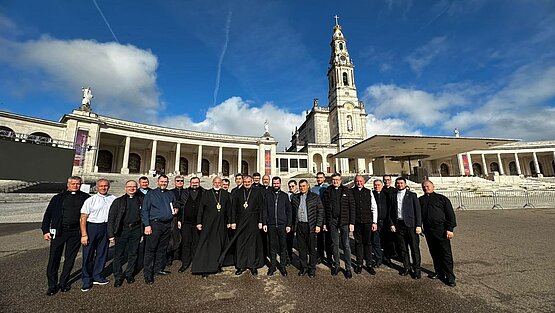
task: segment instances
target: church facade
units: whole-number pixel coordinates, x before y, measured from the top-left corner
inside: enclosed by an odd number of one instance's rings
[[[364,103],[359,100],[356,87],[354,65],[347,48],[347,42],[340,25],[336,22],[330,44],[330,59],[327,74],[329,85],[327,106],[321,106],[316,98],[303,123],[293,131],[290,145],[285,152],[277,152],[277,143],[266,128],[262,136],[241,136],[184,130],[128,121],[98,114],[93,111],[91,104],[92,94],[90,88],[83,89],[83,101],[81,107],[64,116],[57,122],[0,111],[0,138],[38,144],[44,144],[75,149],[73,169],[74,174],[101,173],[149,175],[162,173],[201,176],[231,176],[237,173],[248,173],[259,172],[263,174],[289,176],[300,173],[332,172],[400,175],[412,173],[411,165],[385,158],[375,159],[337,159],[333,155],[367,139],[367,115]],[[487,176],[495,173],[499,175],[532,175],[555,176],[555,141],[521,142],[481,151],[472,151],[443,159],[418,161],[418,166],[426,169],[430,176]]]

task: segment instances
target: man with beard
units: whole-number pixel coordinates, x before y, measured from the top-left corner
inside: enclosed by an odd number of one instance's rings
[[[433,183],[428,180],[422,181],[422,188],[425,194],[419,198],[422,211],[422,220],[426,239],[433,262],[435,272],[429,275],[430,279],[439,278],[449,286],[456,287],[455,277],[453,269],[453,257],[450,243],[454,235],[454,229],[456,226],[456,220],[454,211],[450,200],[445,196],[435,193]]]
[[[197,227],[197,218],[202,196],[205,191],[200,185],[200,178],[196,177],[192,177],[190,180],[190,185],[184,192],[179,200],[182,204],[180,219],[178,226],[181,230],[181,257],[182,265],[178,271],[181,273],[185,272],[191,264],[192,261],[197,248],[199,237],[199,233]]]
[[[291,232],[292,216],[291,218],[292,210],[288,195],[281,190],[281,177],[274,177],[272,180],[272,190],[267,192],[264,203],[264,207],[262,211],[263,231],[268,233],[269,245],[270,265],[267,275],[271,276],[275,273],[277,265],[277,254],[279,249],[280,257],[280,262],[279,271],[282,276],[287,276],[287,271],[286,267],[287,261],[287,234]]]
[[[142,221],[145,226],[144,233],[146,237],[144,264],[143,272],[146,284],[154,284],[154,274],[163,275],[171,274],[164,270],[166,263],[166,252],[170,237],[171,224],[176,209],[172,206],[175,201],[175,194],[167,189],[169,178],[165,175],[159,175],[157,182],[159,187],[150,191],[145,195],[142,212]]]
[[[378,215],[376,202],[371,191],[364,186],[365,182],[364,177],[358,174],[355,178],[355,186],[351,189],[354,197],[356,210],[355,219],[355,231],[354,229],[355,246],[356,264],[354,270],[356,274],[361,274],[364,260],[366,264],[366,268],[370,274],[375,275],[376,273],[372,265],[372,244],[371,237],[377,230],[377,225]]]
[[[349,233],[354,231],[355,217],[355,202],[351,190],[347,187],[341,184],[341,175],[336,173],[332,175],[332,185],[327,188],[324,193],[324,206],[326,214],[326,224],[324,226],[330,233],[332,240],[333,259],[334,263],[331,269],[331,274],[334,276],[338,274],[340,270],[340,254],[339,252],[340,240],[343,247],[345,262],[345,277],[348,279],[352,278],[351,265],[351,252],[349,238]]]
[[[410,274],[411,264],[407,247],[410,247],[410,251],[412,258],[413,277],[416,279],[421,279],[421,269],[420,267],[421,261],[419,245],[419,236],[422,231],[421,207],[416,194],[408,190],[405,178],[399,177],[396,180],[396,191],[391,194],[390,201],[391,205],[389,218],[391,219],[389,223],[391,231],[396,234],[398,247],[400,251],[403,264],[403,270],[398,274],[405,276]]]
[[[175,214],[172,223],[170,241],[168,245],[168,249],[166,257],[167,259],[167,266],[171,266],[174,260],[178,258],[178,254],[181,243],[181,231],[178,224],[179,220],[179,216]],[[174,184],[175,188],[171,190],[174,194],[176,199],[175,207],[178,208],[180,213],[183,207],[183,204],[181,200],[182,197],[185,192],[184,185],[184,177],[180,175],[174,176]]]
[[[81,182],[81,178],[77,176],[70,176],[67,181],[67,190],[54,196],[50,201],[44,215],[41,227],[44,240],[50,241],[50,249],[47,270],[48,286],[47,295],[52,296],[59,291],[66,292],[70,290],[69,279],[80,245],[80,212],[84,202],[90,196],[80,190]],[[63,269],[58,281],[58,273],[61,260],[65,248],[64,263]]]
[[[246,175],[243,181],[243,186],[236,191],[233,197],[233,212],[232,221],[236,221],[237,227],[236,235],[230,245],[235,242],[236,246],[236,275],[240,275],[248,269],[250,269],[252,275],[258,275],[258,269],[264,265],[264,254],[262,236],[260,231],[262,228],[262,221],[261,210],[264,204],[263,190],[254,186],[252,176]]]
[[[270,175],[266,174],[262,176],[262,187],[267,190],[271,190],[270,181]]]
[[[230,194],[221,188],[222,179],[216,176],[213,180],[213,188],[204,192],[201,201],[197,217],[197,228],[200,234],[197,251],[195,253],[192,264],[192,274],[202,274],[204,278],[211,274],[216,273],[220,270],[219,258],[226,246],[227,242],[227,224],[231,224],[231,228],[235,228],[237,224],[227,221],[228,210],[231,210],[231,201]]]

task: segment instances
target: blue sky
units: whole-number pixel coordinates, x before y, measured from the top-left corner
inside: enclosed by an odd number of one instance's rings
[[[355,67],[355,78],[359,97],[367,105],[369,134],[405,134],[450,135],[457,126],[463,136],[488,136],[536,140],[555,139],[555,1],[405,1],[395,0],[346,2],[343,7],[336,1],[112,1],[105,0],[51,1],[7,0],[0,3],[0,110],[55,120],[80,105],[81,85],[93,88],[93,108],[97,113],[142,122],[206,131],[257,136],[262,134],[264,120],[270,120],[270,131],[280,142],[280,150],[287,146],[292,130],[304,120],[304,111],[311,108],[313,98],[319,98],[321,106],[327,103],[327,72],[334,15],[338,14]]]

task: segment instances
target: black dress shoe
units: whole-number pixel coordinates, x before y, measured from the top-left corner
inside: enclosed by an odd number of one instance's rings
[[[69,285],[62,285],[64,286],[60,286],[60,291],[63,292],[69,292],[71,290],[71,286]]]
[[[432,273],[428,275],[428,278],[433,279],[438,279],[438,277],[439,277],[437,273]]]
[[[375,270],[372,266],[368,266],[367,269],[368,272],[372,275],[376,275],[376,271]]]
[[[152,278],[145,278],[145,282],[148,286],[149,285],[154,283],[154,279]]]
[[[348,269],[345,273],[345,278],[349,279],[353,277],[352,272],[349,270]]]
[[[246,271],[245,269],[237,269],[235,273],[235,275],[240,275]]]
[[[254,276],[258,275],[258,270],[256,269],[250,269],[251,274]]]
[[[178,272],[182,273],[184,272],[189,268],[190,264],[188,265],[183,265],[179,268]]]
[[[281,275],[281,276],[286,277],[288,275],[286,267],[281,267],[280,266],[279,271]]]
[[[408,269],[404,269],[400,271],[399,274],[399,275],[404,276],[406,276],[410,274],[410,271]]]
[[[309,272],[305,269],[302,269],[298,272],[298,276],[304,276]]]
[[[314,278],[315,276],[315,272],[314,270],[310,270],[308,273],[308,277],[310,278]]]
[[[272,275],[276,272],[276,268],[272,267],[268,269],[267,276],[274,276]]]
[[[135,282],[135,281],[134,277],[126,277],[126,280],[128,284],[131,284]]]
[[[454,281],[449,281],[445,283],[450,287],[456,287],[456,282]]]
[[[414,279],[420,279],[421,277],[421,271],[419,270],[415,270],[414,275]]]
[[[123,279],[117,279],[119,280],[115,280],[114,285],[115,288],[118,288],[122,286],[123,284]]]
[[[339,267],[332,267],[331,270],[331,275],[334,276],[338,275],[338,274],[340,271]]]
[[[354,268],[354,272],[357,274],[361,274],[362,272],[362,268],[358,266],[355,266]]]
[[[58,291],[58,288],[56,287],[49,287],[47,291],[46,295],[49,296],[55,295]]]
[[[158,275],[168,275],[172,273],[170,272],[171,271],[161,270],[155,273]]]

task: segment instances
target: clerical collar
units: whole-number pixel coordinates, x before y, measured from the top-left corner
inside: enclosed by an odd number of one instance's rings
[[[357,187],[360,192],[362,189],[362,187]]]
[[[73,191],[69,193],[73,194],[77,194],[76,193],[75,191]]]

